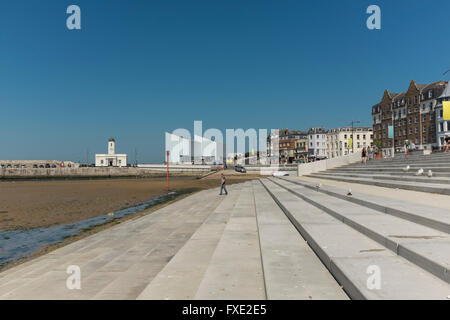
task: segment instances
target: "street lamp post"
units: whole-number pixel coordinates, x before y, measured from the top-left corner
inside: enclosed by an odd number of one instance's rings
[[[353,121],[352,119],[351,123],[352,129],[352,153],[354,153],[354,141],[355,143],[354,139],[355,141],[354,136],[354,124],[358,124],[361,122],[359,121]]]

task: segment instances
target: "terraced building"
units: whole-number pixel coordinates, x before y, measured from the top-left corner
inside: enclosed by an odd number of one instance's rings
[[[381,145],[382,152],[389,155],[394,151],[398,152],[401,151],[406,139],[419,150],[430,150],[434,148],[438,148],[436,133],[436,105],[447,84],[445,81],[440,81],[429,84],[418,84],[412,79],[406,92],[398,93],[392,93],[386,89],[380,102],[372,106],[372,113],[374,137],[374,141]],[[388,132],[389,126],[393,126],[394,137],[390,138]]]

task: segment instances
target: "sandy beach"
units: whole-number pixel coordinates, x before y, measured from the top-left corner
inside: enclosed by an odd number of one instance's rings
[[[162,194],[166,193],[166,178],[150,178],[148,179],[120,179],[86,180],[40,181],[8,181],[0,182],[0,230],[26,229],[51,226],[56,224],[71,223],[136,205]],[[217,173],[202,179],[183,177],[171,177],[170,182],[170,190],[192,189],[193,191],[216,187],[220,186],[220,177]],[[256,175],[240,175],[230,170],[224,172],[227,176],[227,184],[230,184],[256,178]]]

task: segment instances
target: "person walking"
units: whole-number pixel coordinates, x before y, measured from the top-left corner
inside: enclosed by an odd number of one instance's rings
[[[225,195],[229,195],[228,194],[225,184],[226,184],[226,179],[223,173],[221,175],[221,180],[220,195],[222,195],[222,191],[225,191]]]
[[[373,160],[373,155],[371,147],[370,146],[367,148],[367,152],[368,160],[369,161]]]
[[[405,140],[404,147],[404,157],[406,158],[408,156],[408,152],[410,145],[409,146],[409,141],[407,140]]]
[[[445,135],[444,142],[444,147],[443,149],[444,153],[448,152],[449,150],[450,144],[449,146],[450,140],[450,139],[448,135]]]
[[[366,164],[367,158],[367,151],[365,147],[362,149],[362,155],[361,153],[362,157],[362,163]]]

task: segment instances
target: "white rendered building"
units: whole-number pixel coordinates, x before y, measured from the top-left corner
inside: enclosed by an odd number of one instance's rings
[[[357,153],[361,152],[363,148],[367,148],[373,144],[373,131],[371,127],[343,127],[341,128],[331,129],[327,131],[327,146],[328,158],[333,158],[347,155],[354,152]],[[353,134],[355,135],[355,139],[351,139],[354,145],[349,145],[349,138],[353,138]]]
[[[450,101],[450,83],[448,83],[442,95],[438,98],[438,102],[436,105],[436,140],[437,146],[440,150],[444,143],[444,139],[446,135],[450,136],[450,121],[443,120],[443,101]]]
[[[317,128],[310,128],[308,131],[308,147],[309,157],[317,159],[327,159],[327,137],[326,130],[322,127]]]
[[[115,140],[111,138],[108,142],[108,154],[96,154],[95,157],[95,166],[98,167],[126,167],[127,165],[127,154],[116,154],[115,151]]]

